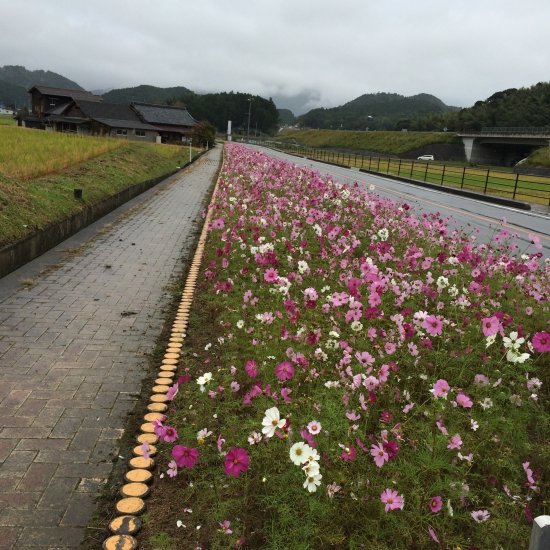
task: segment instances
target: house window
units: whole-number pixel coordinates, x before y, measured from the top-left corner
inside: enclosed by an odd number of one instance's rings
[[[125,129],[117,129],[116,131],[116,135],[119,136],[127,136],[127,130]]]
[[[146,135],[145,131],[143,130],[135,130],[135,133],[136,137],[145,137]]]
[[[50,106],[55,106],[57,104],[57,100],[54,98],[50,98],[49,102]]]

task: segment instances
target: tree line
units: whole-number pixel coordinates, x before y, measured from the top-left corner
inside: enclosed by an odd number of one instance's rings
[[[495,93],[483,101],[478,101],[471,107],[452,112],[432,114],[400,120],[395,126],[395,130],[407,129],[415,131],[441,131],[445,129],[455,132],[466,131],[481,131],[483,127],[543,127],[550,126],[550,82],[541,82],[528,88],[511,88]]]

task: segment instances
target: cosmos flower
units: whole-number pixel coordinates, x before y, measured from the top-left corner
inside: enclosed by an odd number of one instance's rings
[[[397,491],[394,491],[388,488],[382,493],[380,498],[382,502],[386,504],[385,509],[386,514],[390,510],[398,509],[403,509],[404,503],[403,496],[398,495]]]
[[[281,428],[286,424],[286,419],[280,419],[280,415],[279,411],[276,406],[266,410],[264,419],[262,421],[263,429],[262,427],[262,432],[268,439],[274,435],[277,428]]]
[[[245,449],[234,447],[225,457],[225,474],[237,477],[241,474],[240,473],[247,470],[250,459]]]

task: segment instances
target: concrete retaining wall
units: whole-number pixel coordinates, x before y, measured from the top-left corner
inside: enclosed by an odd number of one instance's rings
[[[152,179],[130,185],[113,195],[107,197],[94,204],[87,206],[82,210],[73,214],[38,231],[0,249],[0,278],[17,269],[42,254],[130,200],[151,188],[170,176],[178,172],[178,169]],[[200,153],[182,167],[184,168],[199,158],[204,153]]]

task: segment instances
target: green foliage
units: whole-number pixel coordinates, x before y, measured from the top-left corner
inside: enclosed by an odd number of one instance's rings
[[[545,147],[536,150],[531,154],[525,162],[523,162],[521,166],[528,167],[526,166],[539,167],[550,168],[550,147]]]
[[[182,86],[177,87],[161,88],[149,85],[141,85],[136,87],[117,89],[112,90],[101,95],[106,102],[127,105],[133,102],[156,103],[164,103],[171,104],[176,97],[180,97],[184,95],[192,94],[192,91]]]
[[[378,93],[374,94],[365,94],[341,106],[328,109],[323,108],[315,109],[297,118],[301,127],[326,129],[365,130],[367,127],[372,130],[393,130],[396,124],[402,120],[432,113],[443,113],[458,109],[446,105],[436,97],[428,94],[423,94],[407,97],[398,94],[386,93]]]
[[[271,134],[278,129],[278,111],[272,99],[267,100],[259,96],[254,96],[245,93],[223,92],[200,95],[193,94],[179,98],[178,103],[184,104],[195,119],[208,121],[220,131],[225,132],[227,128],[227,121],[232,120],[232,128],[235,133],[246,133],[248,126],[249,102],[250,97],[252,101],[250,108],[250,130],[253,135],[257,123],[258,130],[264,133]]]
[[[528,88],[510,89],[495,93],[484,101],[477,101],[472,107],[453,112],[427,115],[418,117],[411,123],[409,130],[426,131],[441,131],[445,126],[450,131],[479,131],[484,127],[541,127],[550,125],[550,82],[541,82]]]
[[[4,104],[7,107],[15,108],[16,105],[19,109],[24,105],[28,105],[30,97],[25,88],[24,87],[7,82],[0,79],[0,103]]]
[[[169,535],[165,533],[158,533],[149,538],[149,542],[152,548],[160,548],[163,550],[176,550],[175,540]]]
[[[202,121],[194,126],[193,130],[192,139],[193,143],[197,146],[203,147],[207,145],[212,145],[215,141],[216,132],[216,128],[211,124],[207,121]]]

